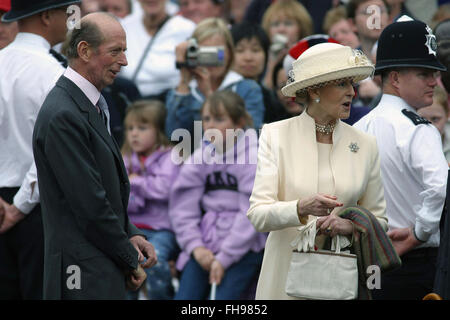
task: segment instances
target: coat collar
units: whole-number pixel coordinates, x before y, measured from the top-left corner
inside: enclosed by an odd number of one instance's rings
[[[66,77],[62,75],[57,82],[56,85],[62,88],[71,96],[73,100],[82,112],[86,114],[88,121],[94,129],[102,138],[112,151],[117,160],[122,164],[122,157],[120,153],[120,149],[117,144],[113,138],[108,132],[106,127],[97,111],[95,107],[88,98],[76,84]],[[125,168],[121,165],[123,171],[126,176]]]

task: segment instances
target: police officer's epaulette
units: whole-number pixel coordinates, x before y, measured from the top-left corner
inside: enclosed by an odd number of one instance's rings
[[[414,124],[414,125],[425,124],[431,124],[431,122],[426,119],[422,117],[421,117],[415,113],[407,110],[408,109],[404,109],[403,108],[402,113],[410,119]]]

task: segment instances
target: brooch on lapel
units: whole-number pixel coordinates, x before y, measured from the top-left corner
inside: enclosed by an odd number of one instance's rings
[[[348,146],[350,150],[350,151],[356,153],[359,149],[359,145],[358,147],[357,143],[351,142],[349,146]]]

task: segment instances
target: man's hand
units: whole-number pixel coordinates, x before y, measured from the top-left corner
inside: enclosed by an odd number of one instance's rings
[[[398,255],[401,256],[406,253],[410,251],[422,243],[416,239],[411,228],[398,228],[400,229],[395,229],[387,232],[387,234],[391,240],[394,247]]]
[[[205,271],[210,271],[211,265],[214,260],[214,255],[211,250],[208,249],[204,247],[198,247],[193,250],[193,255],[195,259]]]
[[[209,280],[210,284],[216,283],[218,286],[221,282],[221,280],[222,280],[225,273],[225,270],[219,261],[215,260],[214,260],[211,265],[209,277]]]
[[[142,285],[146,279],[147,276],[146,273],[140,264],[138,264],[138,267],[127,275],[127,288],[133,291],[135,291],[139,289]]]
[[[142,237],[138,235],[131,238],[130,237],[130,241],[138,252],[139,253],[138,260],[141,264],[143,268],[148,268],[154,266],[157,262],[157,258],[155,250],[153,245]],[[147,259],[146,261],[144,260]]]
[[[20,221],[26,217],[26,215],[20,211],[19,210],[15,205],[11,205],[7,203],[7,202],[0,198],[1,201],[0,206],[0,234],[4,233],[10,229]]]

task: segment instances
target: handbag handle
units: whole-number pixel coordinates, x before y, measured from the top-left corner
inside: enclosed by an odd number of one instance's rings
[[[317,219],[310,220],[306,225],[301,226],[297,229],[299,232],[295,239],[291,242],[291,246],[299,252],[307,252],[311,250],[314,250],[315,238],[317,234],[320,230],[316,228]],[[341,252],[341,239],[339,235],[337,235],[332,238],[331,250],[335,250],[336,254]]]
[[[335,253],[338,254],[341,252],[340,236],[338,234],[332,238],[332,242],[331,249],[332,251],[334,246],[335,249]]]

